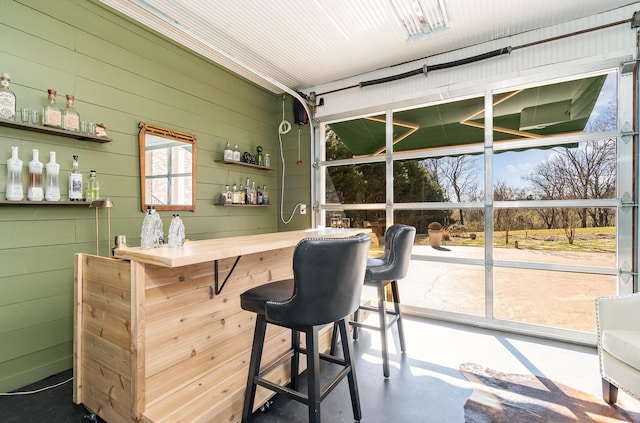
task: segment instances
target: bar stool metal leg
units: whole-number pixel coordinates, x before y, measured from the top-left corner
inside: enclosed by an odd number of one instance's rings
[[[318,348],[318,328],[314,326],[305,331],[306,337],[307,374],[308,386],[308,401],[309,423],[320,423],[321,420],[320,415],[321,392],[320,383],[319,353]]]
[[[388,349],[386,309],[385,292],[384,285],[380,284],[377,288],[378,292],[378,304],[379,326],[379,330],[381,337],[381,346],[383,365],[383,374],[385,378],[388,378],[390,374],[389,365],[389,356]]]
[[[406,352],[405,342],[404,335],[402,317],[400,310],[400,301],[399,292],[397,284],[397,280],[391,281],[391,287],[394,304],[395,315],[400,343],[401,351]]]
[[[352,329],[353,333],[353,340],[357,340],[358,338],[358,326],[356,325],[354,325]],[[359,320],[359,309],[357,309],[353,314],[353,321],[357,323]]]
[[[291,347],[293,354],[291,358],[290,375],[291,380],[290,385],[291,389],[298,390],[299,372],[300,341],[300,332],[296,330],[292,329],[291,338]]]
[[[264,315],[257,315],[256,324],[254,332],[253,344],[249,367],[247,387],[249,392],[245,393],[242,418],[242,422],[246,423],[251,421],[254,401],[257,387],[255,383],[255,379],[259,374],[266,329],[267,324]]]
[[[348,338],[347,324],[347,320],[345,318],[337,323],[339,327],[345,365],[350,367],[350,371],[347,377],[350,391],[353,413],[355,421],[361,421],[362,415],[359,398],[359,392],[357,384],[357,379],[355,369],[353,362],[353,353],[351,344]]]

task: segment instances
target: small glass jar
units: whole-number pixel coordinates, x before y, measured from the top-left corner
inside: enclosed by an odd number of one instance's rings
[[[264,167],[268,168],[272,167],[269,165],[271,165],[270,161],[271,161],[269,153],[265,153],[264,158]]]

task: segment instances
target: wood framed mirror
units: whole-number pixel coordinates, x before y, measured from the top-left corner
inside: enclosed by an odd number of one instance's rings
[[[146,212],[148,205],[153,205],[158,210],[195,211],[196,201],[196,169],[197,149],[196,136],[140,122],[139,127],[140,170],[141,180],[141,211]]]

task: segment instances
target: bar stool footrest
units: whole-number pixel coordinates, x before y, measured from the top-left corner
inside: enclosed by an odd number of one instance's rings
[[[284,360],[289,359],[294,356],[294,350],[289,350],[260,370],[259,374],[254,379],[255,384],[263,387],[289,398],[305,404],[309,403],[308,396],[298,391],[275,383],[268,380],[263,377]],[[320,397],[322,401],[349,373],[351,369],[344,360],[332,355],[324,353],[319,353],[319,359],[342,366],[342,368],[321,390]],[[302,354],[306,354],[307,350],[301,347],[297,351]]]

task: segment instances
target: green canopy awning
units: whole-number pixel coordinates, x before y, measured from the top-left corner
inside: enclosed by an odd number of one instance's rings
[[[499,94],[494,97],[494,129],[493,133],[494,141],[531,138],[583,131],[591,115],[607,75],[593,77]],[[484,143],[484,99],[479,97],[403,111],[394,113],[394,151],[408,151],[450,146]],[[379,115],[355,120],[332,123],[330,127],[355,156],[380,154],[385,151],[385,115]]]

